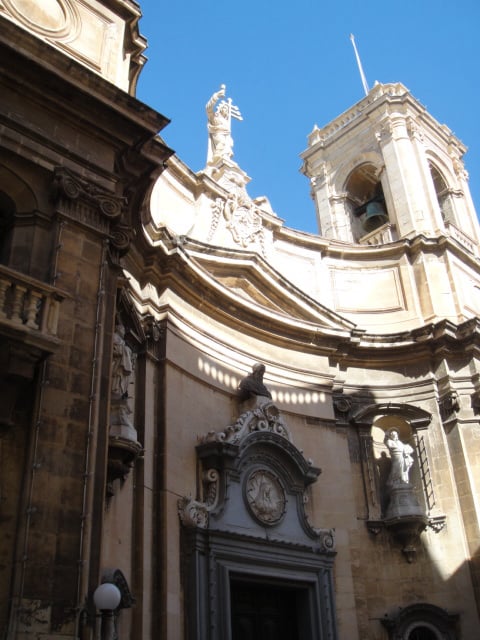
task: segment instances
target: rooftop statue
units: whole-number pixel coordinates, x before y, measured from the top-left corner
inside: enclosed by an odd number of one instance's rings
[[[207,164],[216,164],[223,160],[230,160],[233,155],[233,140],[231,136],[231,119],[243,120],[238,107],[232,104],[231,99],[218,101],[225,97],[226,85],[221,85],[220,90],[214,93],[206,105],[209,139],[208,145]]]

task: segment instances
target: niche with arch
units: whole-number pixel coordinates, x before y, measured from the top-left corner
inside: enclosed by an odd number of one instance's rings
[[[380,507],[380,514],[383,520],[387,515],[390,501],[389,486],[389,479],[392,473],[392,456],[385,441],[391,431],[395,430],[398,434],[398,440],[403,446],[412,448],[411,456],[406,452],[403,456],[411,458],[411,465],[404,475],[408,475],[408,480],[414,489],[416,497],[425,512],[428,508],[424,493],[422,489],[421,465],[418,459],[416,438],[408,421],[401,416],[385,415],[375,420],[371,429],[372,447]]]
[[[365,493],[368,513],[367,525],[370,532],[375,535],[386,529],[401,545],[403,553],[408,562],[412,562],[415,557],[420,534],[428,526],[438,533],[445,524],[445,515],[435,515],[435,496],[428,458],[426,436],[425,432],[431,420],[431,414],[412,405],[392,403],[371,405],[358,411],[351,420],[358,426],[362,454],[361,458],[366,489]]]

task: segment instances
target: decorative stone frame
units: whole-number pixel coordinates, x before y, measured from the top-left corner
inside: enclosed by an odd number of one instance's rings
[[[334,533],[332,529],[316,529],[310,524],[305,510],[308,486],[316,481],[320,472],[292,442],[289,431],[277,407],[268,397],[256,397],[250,409],[241,414],[235,424],[218,433],[212,432],[203,438],[196,449],[202,472],[201,500],[183,497],[179,502],[179,514],[182,524],[182,560],[185,594],[187,640],[232,640],[230,596],[232,580],[238,580],[288,588],[300,602],[301,612],[297,619],[302,640],[336,639],[333,579]]]
[[[216,532],[198,528],[183,528],[182,533],[183,568],[186,579],[185,588],[186,614],[186,639],[191,640],[231,640],[231,622],[230,592],[232,580],[239,577],[253,583],[261,582],[278,586],[284,586],[302,593],[302,613],[299,632],[302,640],[322,640],[326,637],[336,639],[334,596],[332,576],[333,557],[318,554],[315,550],[306,546],[259,539],[234,533]]]

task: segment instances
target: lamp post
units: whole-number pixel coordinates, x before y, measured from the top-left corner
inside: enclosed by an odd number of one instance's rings
[[[98,586],[93,595],[93,600],[96,607],[101,613],[102,618],[101,623],[101,640],[115,640],[116,637],[114,621],[114,611],[120,603],[121,599],[121,592],[115,584],[107,582]]]

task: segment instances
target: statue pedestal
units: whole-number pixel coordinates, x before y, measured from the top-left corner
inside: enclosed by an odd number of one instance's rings
[[[385,521],[402,517],[415,515],[416,516],[425,516],[424,511],[420,505],[416,496],[412,485],[406,482],[405,484],[393,486],[390,493],[390,498],[387,510],[385,516]]]
[[[394,537],[403,546],[402,550],[408,561],[412,562],[415,558],[417,542],[421,533],[428,524],[428,519],[423,508],[420,505],[411,484],[405,483],[406,484],[394,486],[391,490],[390,501],[383,522],[387,529],[390,530]]]
[[[137,442],[137,432],[130,418],[132,412],[126,399],[120,398],[122,399],[112,399],[111,403],[110,420],[110,428],[109,433],[111,437],[116,437]]]
[[[142,447],[137,438],[138,436],[130,417],[132,413],[126,398],[113,398],[111,404],[109,435],[108,463],[107,474],[107,497],[111,497],[114,493],[114,481],[118,479],[125,481],[138,456],[142,453]]]
[[[250,182],[251,178],[241,169],[237,163],[226,158],[221,159],[207,164],[207,165],[203,172],[210,177],[216,182],[229,191],[244,191],[247,184]]]

